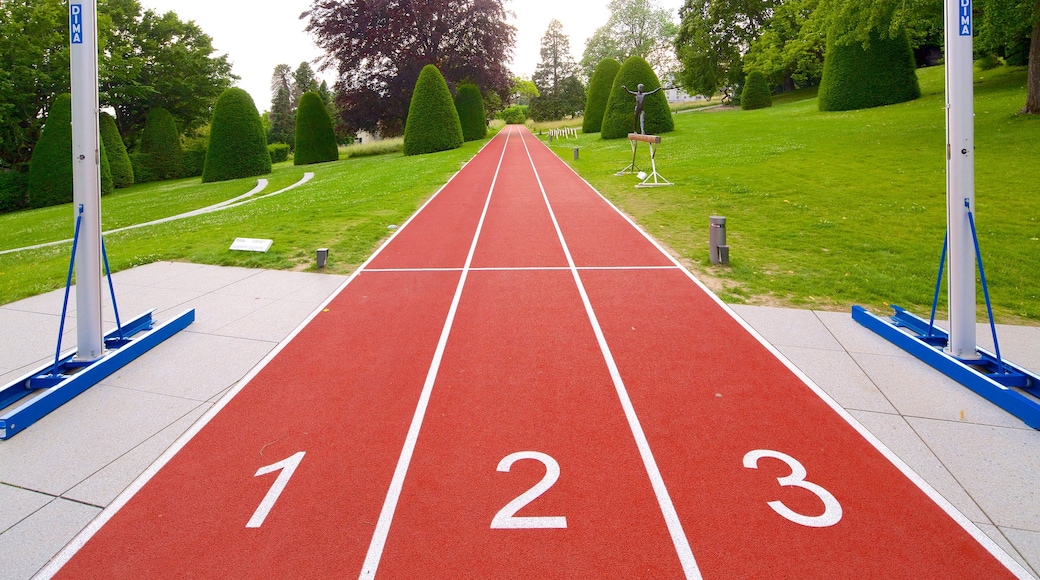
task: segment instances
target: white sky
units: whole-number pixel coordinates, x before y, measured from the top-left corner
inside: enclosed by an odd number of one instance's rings
[[[218,54],[227,54],[233,65],[233,72],[241,78],[237,84],[251,94],[260,111],[270,108],[269,82],[275,66],[284,63],[295,69],[302,61],[311,61],[323,55],[303,30],[306,22],[297,17],[310,7],[310,0],[282,0],[262,3],[239,0],[140,0],[142,7],[162,13],[173,10],[182,20],[193,20],[211,37]],[[570,40],[571,53],[579,61],[586,41],[609,17],[608,0],[506,0],[506,9],[516,14],[509,20],[517,29],[515,52],[510,68],[514,74],[530,77],[539,61],[540,40],[553,17],[560,20]],[[684,0],[658,0],[660,5],[676,14]],[[333,85],[334,71],[319,75]]]

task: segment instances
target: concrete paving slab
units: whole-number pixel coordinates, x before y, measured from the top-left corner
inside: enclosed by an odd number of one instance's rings
[[[189,330],[194,333],[212,333],[223,327],[249,315],[274,302],[274,300],[268,298],[226,295],[215,293],[207,293],[186,302],[164,310],[156,312],[155,317],[160,320],[168,320],[178,315],[188,308],[196,309],[195,321],[190,325]]]
[[[896,357],[853,353],[852,356],[863,369],[871,380],[885,395],[901,414],[908,416],[1018,428],[1026,427],[1022,421],[956,382],[914,358]]]
[[[1027,428],[1010,428],[917,418],[907,418],[910,424],[929,445],[932,450],[995,525],[1031,531],[1040,532],[1040,503],[1037,492],[1037,475],[1040,471],[1040,431]]]
[[[107,506],[160,456],[179,437],[213,405],[205,402],[161,431],[132,449],[65,493],[63,497],[92,505]]]
[[[999,546],[1022,566],[1031,571],[1031,567],[1028,561],[1009,538],[996,526],[988,524],[981,524],[977,526]]]
[[[60,316],[0,308],[0,327],[5,335],[11,336],[12,348],[0,348],[0,373],[6,373],[22,367],[31,362],[54,357],[60,321]],[[71,329],[67,323],[63,337],[63,350],[75,347],[75,325]]]
[[[129,320],[153,309],[157,312],[175,310],[179,313],[189,308],[190,302],[205,295],[203,292],[162,289],[153,287],[135,286],[116,286],[116,295],[120,318],[124,323]],[[105,332],[116,328],[116,321],[107,288],[102,305],[102,317],[105,322],[104,327]]]
[[[1020,555],[1025,559],[1034,575],[1040,576],[1040,532],[1003,527],[1000,530],[1016,548]]]
[[[195,267],[187,271],[155,283],[151,287],[175,290],[181,290],[204,293],[215,291],[257,274],[260,270],[236,267],[227,267],[204,265],[191,265]]]
[[[343,284],[349,278],[345,276],[320,274],[322,275],[315,274],[308,281],[308,285],[303,287],[284,298],[288,301],[302,302],[316,305],[321,303]]]
[[[262,270],[253,275],[215,291],[216,293],[237,296],[245,296],[267,298],[275,300],[282,299],[292,295],[311,284],[311,278],[321,279],[325,277],[317,274],[268,270]]]
[[[972,521],[978,524],[992,524],[991,520],[972,498],[932,451],[929,446],[900,415],[851,410],[850,413],[869,431],[935,489],[941,495]]]
[[[278,300],[236,321],[218,329],[213,333],[221,336],[247,338],[277,342],[281,341],[315,310],[316,304],[283,300]]]
[[[880,390],[874,385],[852,357],[846,352],[787,346],[779,346],[778,349],[794,364],[844,408],[872,411],[883,413],[896,413],[895,409]]]
[[[766,307],[752,307],[741,305],[733,305],[733,310],[746,321],[768,341],[775,346],[792,346],[837,351],[844,350],[841,345],[829,332],[814,312],[807,310],[797,310]]]
[[[1002,357],[1031,371],[1040,373],[1040,327],[997,325],[997,335],[1000,346]],[[977,344],[993,353],[992,331],[987,323],[979,323],[977,331]]]
[[[59,496],[197,407],[199,403],[179,398],[117,388],[99,384],[89,389],[14,437],[0,443],[0,482]]]
[[[121,271],[113,275],[114,283],[124,285],[147,286],[156,286],[167,280],[177,277],[196,269],[200,269],[205,266],[199,264],[159,261]]]
[[[892,356],[913,357],[910,354],[853,320],[850,312],[828,312],[818,311],[814,313],[826,327],[831,334],[842,346],[847,352]]]
[[[197,333],[190,326],[143,355],[132,364],[121,369],[104,380],[103,384],[139,391],[205,402],[221,391],[235,384],[275,347],[277,343],[257,340]]]
[[[0,484],[0,534],[5,532],[46,505],[55,498],[51,496],[16,487],[4,484]]]
[[[0,536],[0,553],[3,557],[0,567],[0,580],[24,580],[29,578],[42,568],[49,560],[102,510],[98,508],[58,498],[54,500]]]

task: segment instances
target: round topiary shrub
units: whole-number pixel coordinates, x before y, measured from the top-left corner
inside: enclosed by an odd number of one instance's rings
[[[627,91],[636,91],[639,84],[644,84],[643,92],[649,92],[661,87],[660,82],[652,69],[644,59],[634,55],[625,61],[614,80],[601,127],[601,138],[606,139],[622,138],[633,132],[634,124],[635,97]],[[675,130],[674,124],[664,91],[660,90],[648,96],[644,99],[645,127],[646,134],[657,135]]]
[[[148,173],[158,180],[176,179],[181,176],[181,170],[183,154],[180,142],[180,136],[173,116],[164,108],[158,107],[149,111],[142,134],[140,146],[141,153],[147,155]]]
[[[260,116],[250,95],[243,89],[233,87],[224,91],[216,102],[212,119],[209,144],[206,157],[202,181],[207,182],[221,181],[267,174],[271,172],[271,159],[267,149],[267,142]]]
[[[600,61],[596,67],[590,81],[584,112],[583,126],[582,131],[587,134],[600,132],[604,116],[615,78],[621,68],[621,64],[614,59],[608,58]]]
[[[99,126],[101,139],[108,155],[108,159],[113,185],[116,189],[127,187],[134,183],[133,168],[127,150],[120,134],[114,118],[107,113],[103,112],[99,114]]]
[[[298,107],[295,128],[295,142],[294,165],[302,165],[339,160],[339,154],[334,131],[329,113],[319,94],[315,92],[307,92],[302,95]]]
[[[426,65],[421,71],[416,83],[411,100],[404,131],[404,155],[410,155],[430,153],[458,148],[463,142],[461,123],[450,92],[443,77],[434,65]]]
[[[480,90],[474,83],[463,83],[458,86],[455,98],[455,107],[460,120],[464,141],[471,141],[483,139],[487,134],[487,123],[483,100]]]
[[[919,98],[921,94],[915,70],[915,61],[906,33],[902,32],[890,38],[883,38],[872,32],[866,49],[860,42],[854,40],[847,44],[840,44],[834,40],[835,35],[833,31],[828,37],[823,73],[818,95],[819,111],[838,111],[862,109],[904,102]]]
[[[107,154],[107,149],[103,140],[99,140],[100,156],[100,184],[101,188],[100,193],[103,196],[111,193],[114,189],[113,179]]]
[[[34,148],[29,167],[27,193],[30,207],[37,208],[73,202],[73,194],[72,95],[66,93],[56,97],[52,104],[40,139]],[[112,192],[112,178],[103,141],[100,141],[100,159],[101,195]]]
[[[758,71],[754,71],[749,73],[742,89],[740,98],[741,108],[745,110],[762,109],[760,108],[772,107],[771,92],[764,74]]]
[[[288,159],[290,149],[287,143],[273,143],[268,145],[268,151],[271,158],[272,164],[287,161]]]

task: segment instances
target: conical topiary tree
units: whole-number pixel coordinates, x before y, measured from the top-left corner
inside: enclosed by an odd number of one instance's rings
[[[921,93],[915,70],[915,60],[905,31],[883,39],[877,32],[871,33],[867,46],[856,40],[838,41],[833,30],[828,37],[823,73],[818,95],[818,102],[820,111],[841,111],[868,108],[904,102],[919,98]]]
[[[772,106],[771,93],[768,83],[764,74],[758,71],[752,71],[746,78],[743,89],[741,93],[741,108],[745,110],[750,110],[764,108]]]
[[[106,150],[113,184],[115,188],[128,187],[134,183],[134,178],[132,166],[130,159],[114,118],[107,113],[102,112],[99,116],[100,135]]]
[[[480,90],[474,83],[463,83],[458,86],[455,98],[455,107],[459,117],[464,141],[470,141],[479,140],[485,138],[487,134],[487,123],[483,100]]]
[[[627,91],[636,91],[639,84],[644,85],[643,92],[649,92],[661,87],[660,82],[652,69],[644,59],[634,55],[625,61],[614,80],[601,127],[601,138],[606,139],[623,138],[633,131],[634,123],[635,97]],[[645,97],[643,111],[645,115],[645,133],[656,135],[674,130],[674,125],[665,94],[662,89]]]
[[[203,173],[203,182],[221,181],[267,174],[271,172],[271,159],[267,149],[266,137],[259,114],[250,95],[242,89],[233,86],[222,93],[215,104],[210,133],[210,138]]]
[[[154,179],[162,180],[180,178],[183,153],[175,120],[169,111],[160,106],[149,111],[142,134],[140,145],[140,150],[143,155],[142,161]]]
[[[73,176],[72,105],[71,94],[58,95],[52,103],[42,134],[33,151],[28,174],[28,198],[30,207],[37,208],[73,202]],[[112,178],[103,141],[100,141],[100,154],[101,193],[106,194],[112,190]]]
[[[612,58],[602,59],[596,67],[590,81],[584,112],[583,127],[583,133],[596,133],[600,132],[604,116],[615,78],[621,68],[621,64]]]
[[[420,73],[413,92],[404,132],[404,155],[410,155],[430,153],[458,148],[463,142],[461,123],[450,92],[443,77],[434,65],[426,65]]]
[[[295,126],[295,144],[294,165],[301,165],[338,160],[339,156],[338,148],[330,116],[319,94],[315,92],[308,92],[303,94],[299,102]]]

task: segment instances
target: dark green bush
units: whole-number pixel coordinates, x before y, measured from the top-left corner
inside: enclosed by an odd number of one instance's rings
[[[768,83],[764,74],[758,71],[752,71],[747,77],[740,96],[740,104],[743,110],[750,110],[764,108],[772,106],[771,93]]]
[[[635,91],[640,83],[644,85],[644,93],[661,87],[660,82],[652,69],[644,59],[634,55],[625,61],[614,80],[601,128],[601,138],[606,139],[623,138],[633,131],[634,125],[635,97],[624,88]],[[653,94],[646,96],[644,101],[645,125],[646,134],[658,135],[675,129],[665,93],[661,90]]]
[[[464,141],[470,141],[479,140],[485,138],[487,134],[487,123],[485,114],[483,98],[479,88],[473,83],[463,83],[458,86],[455,98],[455,107],[460,120]]]
[[[828,37],[824,68],[818,96],[819,111],[838,111],[862,109],[898,103],[918,99],[921,94],[915,70],[915,61],[906,33],[902,32],[890,38],[882,38],[876,33],[871,34],[867,49],[858,40],[847,44],[836,43],[833,32]]]
[[[206,155],[208,147],[208,137],[204,136],[187,140],[183,149],[184,153],[182,160],[181,177],[198,177],[202,175],[204,168]]]
[[[203,182],[221,181],[267,174],[271,172],[271,157],[267,150],[267,142],[260,116],[250,95],[242,89],[234,87],[224,91],[215,104],[210,133],[210,137],[203,175]]]
[[[55,98],[52,104],[40,139],[34,149],[29,168],[27,191],[29,205],[34,208],[44,207],[73,202],[73,192],[72,100],[70,94],[62,94]],[[100,159],[101,195],[112,192],[112,176],[108,164],[106,151],[103,140],[100,144]]]
[[[16,171],[0,171],[0,213],[13,211],[25,208],[28,204],[27,195],[27,187],[28,177],[27,173]]]
[[[62,93],[53,100],[40,138],[32,153],[28,177],[28,199],[30,207],[37,208],[72,202],[73,197],[72,154],[71,95]]]
[[[335,135],[330,116],[326,107],[319,94],[315,92],[308,92],[303,94],[299,102],[295,126],[294,165],[304,165],[338,160],[339,156]]]
[[[582,131],[587,134],[600,132],[604,116],[615,78],[622,65],[612,58],[602,59],[596,67],[590,81],[584,112],[583,126]]]
[[[430,153],[458,148],[463,142],[461,123],[450,92],[444,79],[439,70],[434,65],[426,65],[420,73],[414,89],[404,130],[404,155],[410,155]]]
[[[159,177],[152,173],[150,155],[138,152],[129,153],[129,157],[135,178],[135,183],[145,183],[159,180]]]
[[[289,153],[289,145],[284,143],[273,143],[268,145],[268,150],[272,163],[277,163],[287,161]]]
[[[151,110],[147,116],[140,143],[140,152],[148,155],[145,159],[151,176],[157,180],[175,179],[181,176],[183,152],[181,146],[179,133],[173,116],[164,108],[158,107]],[[145,181],[135,174],[136,181],[141,182]]]
[[[120,134],[114,118],[103,111],[99,116],[100,135],[108,155],[108,160],[114,188],[123,188],[134,184],[133,168],[124,143]]]
[[[523,105],[513,105],[499,112],[498,118],[503,120],[508,124],[524,124],[527,119],[527,113],[528,107]]]

